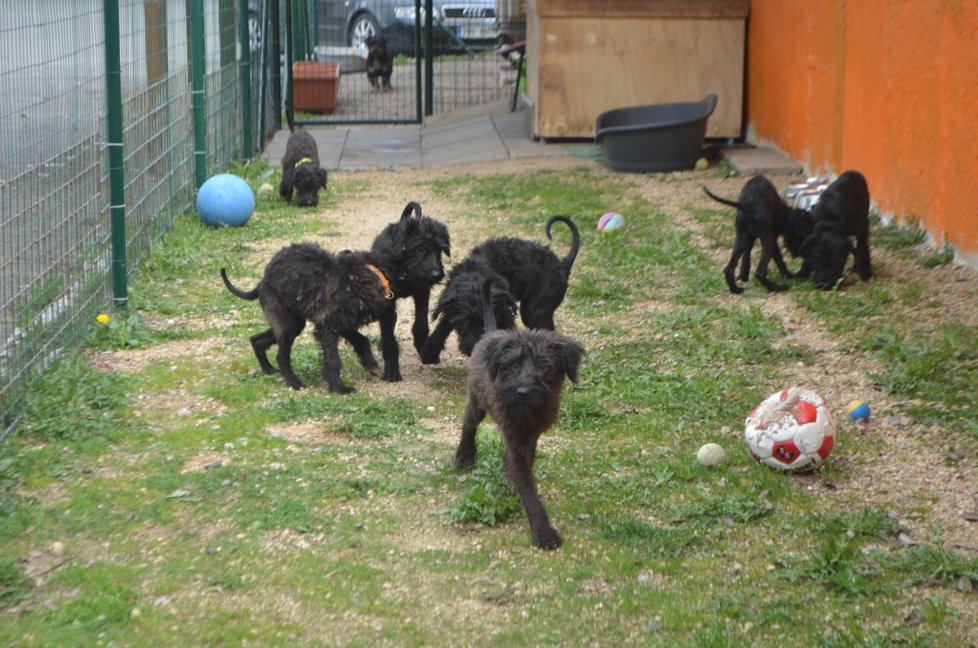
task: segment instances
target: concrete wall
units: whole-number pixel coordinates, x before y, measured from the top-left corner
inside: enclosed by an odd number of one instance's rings
[[[868,179],[871,195],[883,213],[903,222],[919,222],[939,245],[946,242],[954,248],[957,260],[978,268],[978,0],[752,0],[748,32],[747,87],[747,122],[757,142],[768,142],[805,164],[810,173],[837,174],[851,168],[861,171]]]

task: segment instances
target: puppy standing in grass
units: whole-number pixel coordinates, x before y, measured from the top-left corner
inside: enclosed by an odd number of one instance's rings
[[[580,247],[580,234],[573,221],[565,216],[556,215],[549,218],[544,227],[549,240],[553,223],[560,222],[568,226],[572,235],[571,249],[563,259],[558,258],[550,249],[536,242],[510,237],[491,238],[475,247],[467,258],[454,267],[434,311],[439,323],[421,349],[421,361],[426,364],[437,364],[448,336],[453,330],[457,333],[459,349],[464,355],[470,355],[473,345],[484,334],[482,287],[487,279],[492,279],[492,309],[495,314],[495,328],[512,328],[515,324],[514,317],[517,301],[522,322],[529,328],[555,330],[554,313],[565,296],[572,266]]]
[[[735,279],[745,282],[749,280],[751,251],[756,240],[761,241],[761,257],[755,273],[758,280],[770,291],[781,291],[787,289],[786,285],[773,282],[767,275],[769,263],[773,259],[782,277],[791,279],[794,275],[787,268],[778,243],[778,237],[783,236],[786,246],[793,257],[800,256],[802,243],[812,228],[811,217],[808,211],[790,207],[783,201],[774,185],[765,176],[756,176],[746,183],[735,201],[716,196],[704,186],[703,191],[714,200],[737,209],[735,220],[735,240],[730,260],[724,270],[724,275],[731,293],[740,294],[744,289],[737,285]],[[735,276],[738,260],[741,264],[739,275]]]
[[[322,374],[332,392],[344,394],[355,390],[341,381],[338,343],[340,336],[350,343],[364,368],[375,376],[381,374],[368,340],[358,329],[367,323],[379,320],[381,325],[381,346],[384,362],[383,379],[390,381],[401,381],[398,346],[394,334],[397,297],[414,296],[416,305],[415,344],[419,347],[427,333],[428,297],[432,285],[445,276],[439,255],[449,252],[448,229],[436,220],[424,217],[419,204],[411,202],[405,208],[399,221],[389,224],[378,236],[369,252],[345,252],[335,255],[312,243],[293,244],[282,249],[270,261],[258,286],[247,292],[232,285],[223,267],[220,275],[227,289],[240,298],[259,301],[270,328],[251,337],[251,345],[264,373],[280,373],[287,384],[297,390],[304,386],[291,366],[291,347],[308,320],[313,322],[315,335],[322,348],[323,358]],[[277,369],[267,359],[267,350],[277,343]]]
[[[290,122],[290,134],[282,160],[282,177],[279,188],[280,197],[291,203],[294,192],[296,205],[301,207],[318,205],[318,193],[320,189],[325,189],[328,181],[327,171],[321,168],[317,145],[312,135],[303,130],[294,130]]]
[[[371,352],[369,342],[358,330],[362,326],[381,317],[392,297],[386,278],[364,253],[345,252],[335,255],[312,243],[299,243],[287,246],[278,252],[267,265],[262,279],[254,289],[245,292],[231,284],[223,267],[220,272],[226,288],[235,295],[246,300],[258,299],[269,326],[267,330],[250,337],[251,345],[264,373],[280,373],[287,384],[294,389],[300,389],[305,385],[292,369],[291,352],[294,341],[303,330],[308,320],[313,322],[315,335],[322,349],[322,374],[332,392],[346,394],[355,390],[341,381],[338,345],[340,336],[350,342],[364,368],[376,376],[381,372]],[[268,361],[267,351],[274,344],[278,345],[277,358],[278,370]]]
[[[799,276],[811,279],[816,286],[826,290],[835,287],[844,276],[849,254],[854,254],[854,268],[864,282],[873,277],[871,265],[869,241],[869,207],[870,201],[867,183],[863,175],[856,171],[850,170],[840,175],[820,196],[812,212],[814,227],[802,244],[801,251],[804,261]],[[854,247],[849,238],[854,237],[856,242]]]
[[[564,377],[576,382],[578,367],[585,349],[573,340],[549,330],[495,330],[495,318],[491,306],[491,278],[483,285],[483,310],[485,334],[473,348],[468,377],[468,396],[463,415],[461,438],[455,457],[455,467],[468,470],[474,466],[477,449],[476,434],[478,426],[488,412],[504,438],[506,471],[520,498],[528,516],[533,546],[554,550],[562,544],[562,537],[551,525],[546,509],[539,497],[532,471],[536,456],[538,437],[556,421],[560,406]]]
[[[510,237],[499,237],[490,239],[475,247],[470,254],[470,258],[477,259],[507,280],[509,291],[519,303],[520,318],[527,328],[555,330],[554,313],[563,300],[567,289],[571,269],[580,247],[580,237],[578,229],[570,218],[560,215],[549,217],[545,225],[546,238],[551,239],[551,230],[554,223],[561,222],[571,230],[572,238],[570,249],[563,259],[558,258],[550,249],[536,242]]]

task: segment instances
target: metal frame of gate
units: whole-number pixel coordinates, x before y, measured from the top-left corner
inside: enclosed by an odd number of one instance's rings
[[[308,0],[285,0],[283,63],[283,102],[287,121],[296,125],[382,124],[414,124],[435,113],[497,100],[510,95],[512,90],[503,83],[505,61],[489,51],[466,44],[455,30],[434,17],[433,0],[414,0],[413,59],[410,65],[395,65],[394,91],[385,93],[371,90],[363,72],[344,72],[338,77],[335,111],[322,115],[296,110],[301,101],[296,101],[309,86],[305,86],[296,91],[296,82],[309,83],[303,79],[292,79],[296,61],[335,61],[336,51],[349,49],[312,46],[326,25],[335,26],[334,16],[316,16],[323,6]],[[448,40],[458,56],[447,56],[440,45]],[[496,18],[495,13],[485,13],[474,19]],[[515,65],[508,81],[515,82]]]

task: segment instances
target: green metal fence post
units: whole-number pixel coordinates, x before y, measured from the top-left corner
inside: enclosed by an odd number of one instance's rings
[[[239,64],[241,87],[243,148],[243,160],[249,160],[253,155],[252,132],[251,76],[250,61],[250,40],[249,27],[248,0],[239,0],[239,25],[240,59]]]
[[[414,35],[415,49],[415,67],[416,89],[416,116],[419,123],[423,121],[422,70],[422,56],[421,58],[422,46],[421,17],[421,0],[415,0],[415,31]]]
[[[285,84],[284,106],[288,122],[291,126],[294,122],[293,83],[293,49],[292,14],[291,7],[293,0],[285,0],[285,34],[286,38],[285,47],[285,73],[286,77]]]
[[[207,178],[206,159],[206,131],[205,84],[205,42],[203,0],[190,0],[190,28],[192,89],[191,93],[193,102],[195,178],[196,188],[200,188]]]
[[[282,66],[278,63],[282,55],[282,47],[279,27],[280,21],[279,0],[269,0],[269,28],[265,33],[271,37],[271,44],[266,56],[270,57],[272,63],[269,67],[270,81],[266,85],[266,89],[271,91],[272,97],[270,103],[275,113],[274,124],[281,126],[281,121],[283,100],[282,87]]]
[[[425,77],[425,116],[433,115],[433,96],[434,92],[433,83],[434,72],[433,71],[433,60],[434,56],[433,43],[433,5],[432,0],[425,0]]]
[[[125,185],[123,139],[123,123],[119,15],[119,0],[104,0],[104,19],[107,107],[107,145],[109,160],[110,208],[111,222],[113,303],[124,310],[127,306],[127,275]]]

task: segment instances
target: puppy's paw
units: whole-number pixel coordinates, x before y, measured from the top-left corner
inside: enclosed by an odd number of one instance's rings
[[[459,470],[470,470],[474,468],[475,464],[475,453],[457,453],[454,462],[455,468]]]
[[[342,395],[344,395],[356,392],[356,389],[345,384],[341,384],[335,388],[331,387],[329,390],[330,392]]]
[[[402,377],[399,370],[394,371],[390,370],[385,370],[382,376],[382,379],[389,382],[398,382],[402,381]]]
[[[533,533],[532,544],[536,547],[547,550],[554,550],[561,546],[563,541],[558,531],[552,527]]]

